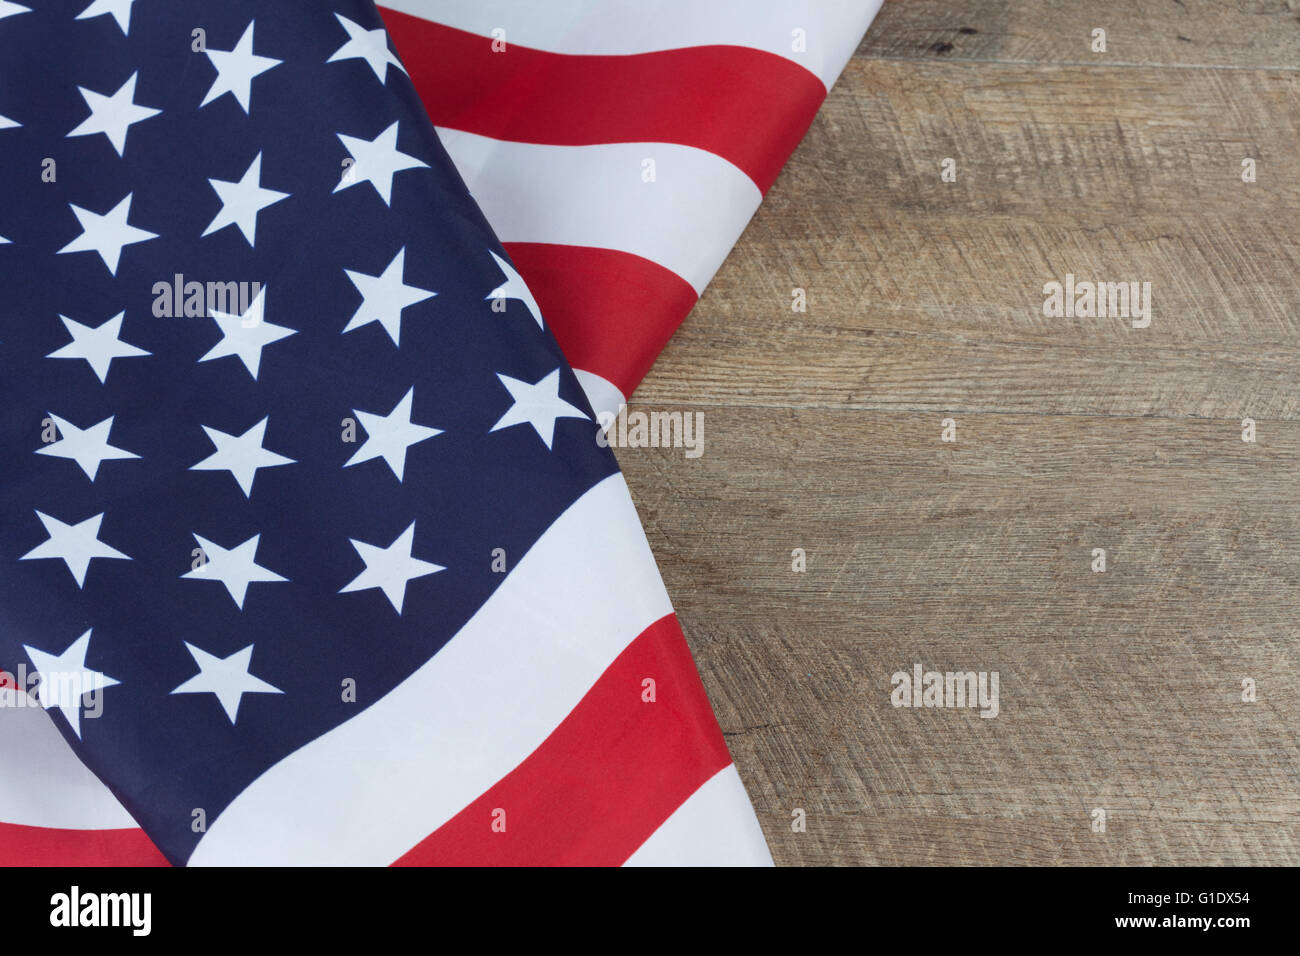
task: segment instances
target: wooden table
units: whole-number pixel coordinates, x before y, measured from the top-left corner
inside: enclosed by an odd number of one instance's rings
[[[1292,0],[1067,2],[890,0],[725,266],[634,398],[634,408],[704,412],[705,454],[689,460],[680,449],[621,449],[619,456],[735,760],[779,864],[1300,864],[1300,4]],[[891,675],[919,664],[934,670],[999,672],[1000,714],[985,720],[973,709],[892,707]],[[1127,318],[1045,317],[1043,285],[1076,279],[1151,282],[1151,326],[1135,329]],[[806,549],[807,572],[792,571],[793,549]],[[792,311],[793,289],[806,290],[807,312]],[[1106,30],[1106,52],[1092,51],[1094,28]],[[1255,160],[1256,182],[1242,182],[1243,159]],[[942,442],[943,419],[954,420],[956,441]],[[955,160],[956,181],[942,180],[944,158]],[[1256,701],[1243,701],[1243,680],[1256,681]],[[1243,418],[1255,421],[1255,442],[1243,441]],[[796,807],[806,812],[806,831],[792,829]]]

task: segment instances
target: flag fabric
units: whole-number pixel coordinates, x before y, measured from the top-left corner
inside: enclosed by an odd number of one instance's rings
[[[863,36],[882,0],[431,0],[382,0],[381,9],[393,40],[454,162],[534,295],[597,411],[613,413],[631,394],[730,251]]]
[[[11,410],[0,556],[12,565],[1,601],[0,661],[16,672],[0,701],[0,863],[767,863],[771,862],[612,458],[596,447],[590,404],[611,411],[633,388],[735,239],[874,12],[875,3],[801,6],[800,27],[762,3],[684,19],[695,29],[656,33],[619,4],[612,32],[588,4],[555,4],[556,18],[526,16],[537,4],[399,3],[383,12],[402,60],[393,55],[371,2],[252,4],[80,2],[0,6],[0,151],[13,171],[0,192],[0,273],[18,310],[0,316],[0,360]],[[722,86],[734,108],[701,112],[681,127],[574,123],[609,106],[557,107],[576,92],[573,69],[600,64],[628,91],[657,71]],[[755,113],[762,73],[812,49],[816,89]],[[755,188],[693,240],[691,197],[712,194],[739,168]],[[650,205],[627,197],[618,164],[639,152],[633,182],[661,189]],[[663,85],[659,119],[692,107],[700,91]],[[507,244],[502,248],[459,178],[463,177]],[[515,59],[483,61],[466,38]],[[29,697],[23,679],[51,673]]]
[[[34,10],[0,8],[0,103],[7,170],[0,192],[6,307],[0,321],[5,416],[0,655],[25,693],[8,691],[4,717],[31,725],[42,715],[171,864],[267,864],[769,862],[761,832],[728,756],[612,455],[597,445],[591,409],[539,311],[448,160],[369,0],[139,4],[49,2]],[[83,820],[15,753],[19,771],[5,773],[5,847],[58,846],[44,830],[98,828],[140,841],[86,776],[76,783],[94,802]],[[46,731],[46,767],[69,764]]]

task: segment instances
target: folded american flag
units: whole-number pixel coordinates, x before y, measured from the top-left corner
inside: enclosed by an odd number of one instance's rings
[[[597,412],[615,412],[640,381],[725,259],[865,33],[882,0],[426,0],[383,0],[380,11],[446,148],[533,293]]]
[[[566,315],[565,347],[587,358],[581,385],[605,409],[630,391],[683,313],[681,298],[628,276],[645,258],[623,239],[563,249],[564,227],[500,246],[450,164],[369,0],[274,4],[79,0],[26,8],[0,1],[0,146],[13,170],[0,187],[0,273],[15,309],[0,315],[1,382],[8,404],[0,558],[9,564],[1,599],[0,658],[20,685],[39,672],[38,708],[18,689],[0,690],[0,863],[155,862],[226,863],[762,863],[769,859],[613,460],[595,444],[591,406],[552,337],[551,310]],[[510,132],[476,120],[445,136],[497,228],[511,228],[508,197],[528,197],[530,223],[545,221],[548,183],[596,181],[568,160],[508,167],[484,132]],[[455,47],[438,25],[386,13],[434,120],[441,123],[427,51]],[[637,230],[666,248],[690,221],[685,205]],[[583,290],[600,303],[626,296],[603,334]],[[692,300],[735,237],[691,271]],[[682,166],[672,188],[709,191],[714,181]],[[467,4],[434,5],[465,27]]]

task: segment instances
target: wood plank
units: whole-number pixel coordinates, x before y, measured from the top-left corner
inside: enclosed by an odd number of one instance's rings
[[[618,453],[708,689],[779,864],[1300,864],[1300,704],[1294,691],[1300,676],[1300,511],[1294,504],[1300,445],[1300,10],[1289,0],[1056,3],[890,0],[735,251],[635,397],[635,406],[704,412],[705,456],[687,460],[680,449],[623,449]],[[890,674],[919,662],[930,670],[997,670],[1003,682],[1000,716],[890,706]],[[1069,274],[1088,279],[1151,281],[1154,321],[1044,317],[1042,284]],[[1108,54],[1088,52],[1092,27],[1108,30]],[[808,573],[790,571],[793,547],[807,548]],[[943,417],[956,418],[959,441],[939,441]],[[1241,442],[1241,417],[1256,419],[1258,442]],[[791,312],[791,288],[807,290],[808,312]],[[808,811],[807,833],[791,832],[792,808]],[[957,160],[957,182],[940,181],[942,158]],[[1107,833],[1091,832],[1095,807],[1109,811]],[[1259,701],[1240,700],[1244,677],[1258,681]],[[1256,159],[1258,182],[1240,181],[1244,157]],[[1093,547],[1107,549],[1107,572],[1091,571]]]
[[[1106,66],[1144,65],[1300,68],[1300,8],[1291,0],[1079,0],[1075,2],[1038,2],[997,0],[887,0],[857,51],[859,57],[911,59],[949,59],[1046,64],[1076,63]],[[1092,52],[1092,30],[1099,27],[1106,30],[1107,52]]]
[[[1086,68],[855,60],[725,266],[637,394],[645,402],[1004,411],[1081,414],[1295,418],[1300,411],[1296,371],[1300,366],[1300,153],[1300,74],[1268,71],[1090,70]],[[1045,318],[1043,284],[1071,274],[1106,281],[1148,281],[1152,287],[1152,327],[1136,330],[1124,319]],[[949,155],[957,160],[957,183],[941,183],[939,163]],[[791,289],[806,289],[808,313],[791,313]],[[1241,182],[1241,159],[1256,159],[1258,182]]]
[[[1261,422],[1257,444],[1243,443],[1235,422],[963,413],[956,443],[943,443],[933,413],[705,407],[705,453],[687,460],[680,449],[622,449],[618,454],[730,746],[779,863],[1300,864],[1299,761],[1295,608],[1300,605],[1300,512],[1294,505],[1300,424]],[[992,720],[968,711],[894,709],[889,702],[890,675],[917,662],[937,670],[999,671],[1002,712]],[[1258,681],[1258,703],[1241,702],[1243,677]],[[794,547],[807,548],[808,572],[790,571]],[[806,834],[789,830],[795,806],[809,813]],[[1091,571],[1092,547],[1107,548],[1107,572]],[[1092,833],[1094,807],[1108,809],[1107,833]]]

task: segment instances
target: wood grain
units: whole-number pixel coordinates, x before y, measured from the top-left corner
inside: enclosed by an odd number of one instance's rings
[[[705,455],[688,460],[680,449],[621,449],[619,456],[716,710],[779,864],[1300,864],[1300,506],[1300,154],[1300,21],[1288,2],[1054,4],[890,1],[732,256],[635,397],[633,406],[703,411]],[[971,711],[892,708],[889,675],[919,662],[928,669],[999,671],[1002,712],[987,721]],[[1045,319],[1041,286],[1065,276],[1152,282],[1154,319],[1146,330],[1117,319]],[[1095,65],[1084,42],[1092,25],[1107,27],[1115,57]],[[940,182],[939,161],[957,159],[958,182]],[[1258,160],[1258,182],[1240,182],[1244,156]],[[807,290],[808,312],[791,313],[791,288]],[[807,549],[807,573],[791,571],[791,549]],[[944,417],[957,421],[957,442],[939,441]],[[1256,419],[1257,442],[1241,441],[1242,417]],[[793,808],[808,812],[807,833],[791,832]],[[1107,809],[1107,832],[1092,833],[1092,809]],[[1092,548],[1106,548],[1107,571],[1092,571]],[[1258,701],[1242,702],[1242,679],[1257,681]]]
[[[1300,73],[1263,71],[1097,71],[1081,68],[856,61],[852,64],[736,249],[637,397],[646,402],[789,404],[792,365],[803,386],[796,402],[835,407],[1015,410],[1102,414],[1294,417],[1300,407],[1295,375],[1300,343],[1295,291],[1300,270]],[[1154,317],[1148,330],[1117,319],[1045,319],[1043,284],[1067,276],[1151,282]],[[957,183],[940,181],[942,158],[957,159]],[[1240,181],[1243,157],[1256,158],[1258,182]],[[808,313],[791,313],[793,288],[807,291]]]
[[[857,52],[863,57],[913,59],[926,56],[952,59],[1062,65],[1066,63],[1187,67],[1210,65],[1228,68],[1261,67],[1300,69],[1296,29],[1300,6],[1296,0],[1046,0],[1010,2],[1003,0],[887,0]],[[1104,54],[1092,52],[1092,30],[1105,29],[1108,48]]]

